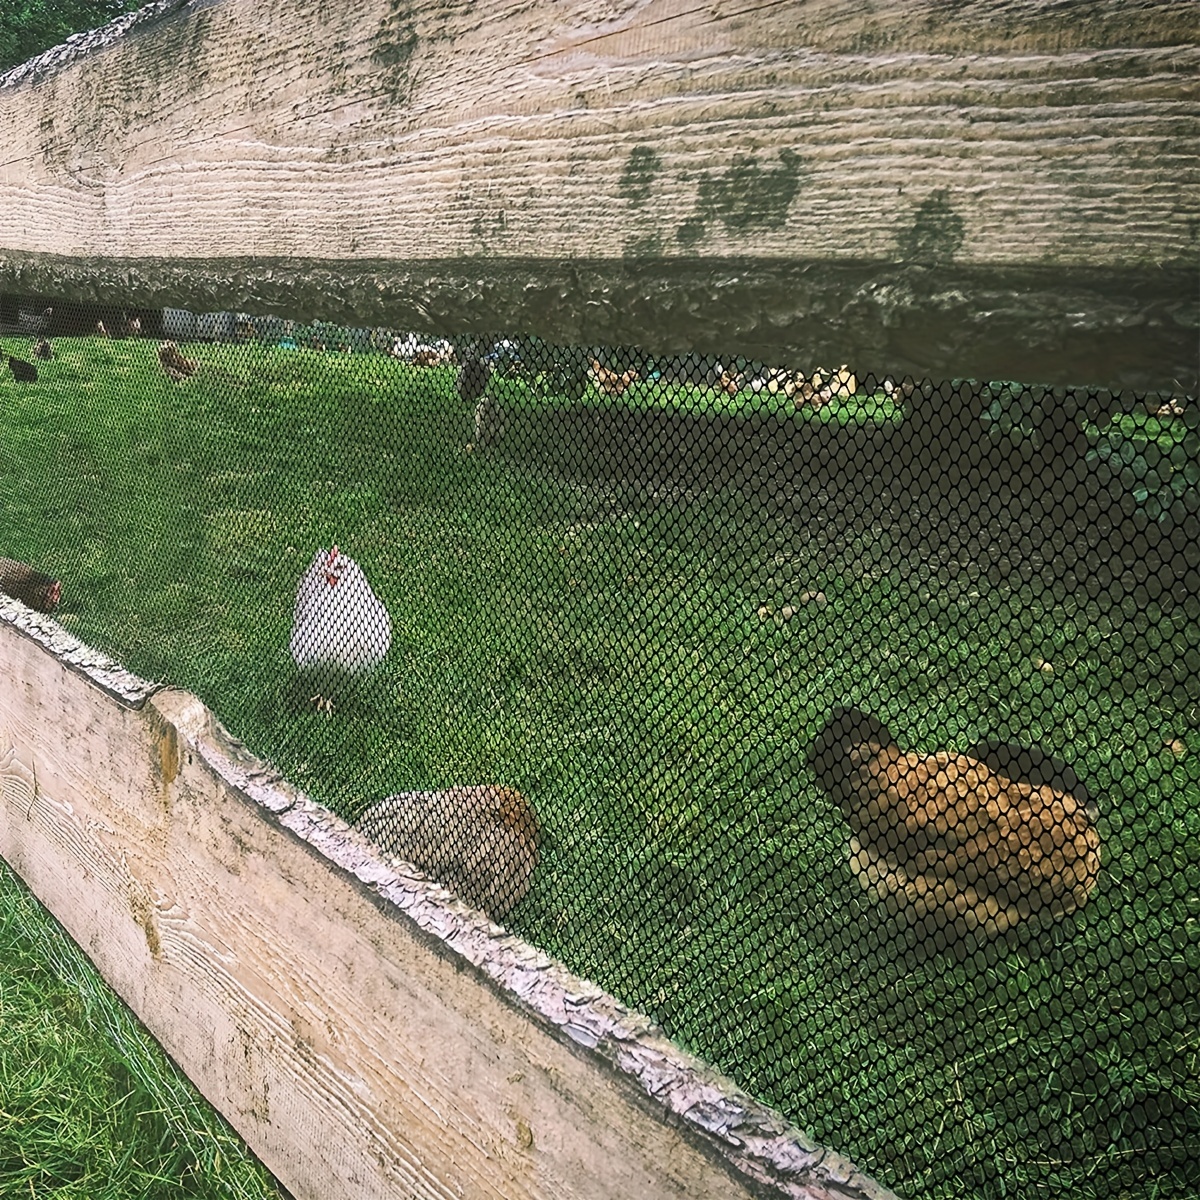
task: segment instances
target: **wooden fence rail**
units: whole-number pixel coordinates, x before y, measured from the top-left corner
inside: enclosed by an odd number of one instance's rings
[[[885,1200],[891,1194],[669,1043],[642,1018],[420,877],[377,861],[359,834],[288,784],[227,735],[196,696],[146,684],[15,601],[0,598],[0,852],[58,919],[162,1045],[298,1200],[477,1197],[489,1200],[713,1200],[773,1196],[812,1200]]]
[[[822,0],[697,4],[687,0],[274,1],[158,0],[139,15],[0,76],[0,290],[146,307],[233,308],[450,333],[509,330],[579,343],[640,344],[653,351],[699,350],[885,373],[1192,391],[1197,388],[1200,16],[1198,0],[1097,0],[1084,6],[1052,0]]]

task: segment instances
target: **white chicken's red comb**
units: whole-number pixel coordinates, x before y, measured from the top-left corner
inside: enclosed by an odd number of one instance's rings
[[[330,550],[325,571],[325,577],[328,584],[331,588],[336,586],[339,580],[339,574],[337,570],[337,561],[339,554],[339,548],[335,543]]]

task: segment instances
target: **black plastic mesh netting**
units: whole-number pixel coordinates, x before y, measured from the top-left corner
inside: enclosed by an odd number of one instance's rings
[[[1,304],[0,585],[139,672],[196,691],[237,735],[314,796],[536,944],[654,1018],[674,1038],[906,1197],[1194,1197],[1200,1194],[1200,411],[1195,398],[868,377],[835,363],[773,363],[546,344],[524,336],[439,338],[239,315],[92,308],[9,296]]]

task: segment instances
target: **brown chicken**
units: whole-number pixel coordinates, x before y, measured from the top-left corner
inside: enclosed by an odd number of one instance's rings
[[[855,709],[836,710],[810,750],[809,760],[826,791],[839,803],[850,828],[849,863],[863,888],[885,902],[889,911],[934,932],[941,929],[995,936],[1025,921],[1040,925],[1082,908],[1096,884],[1100,867],[1100,845],[1085,791],[1069,769],[1035,750],[992,744],[977,748],[974,756],[944,752],[927,755],[901,751],[881,722]]]
[[[183,356],[175,342],[171,341],[165,341],[158,347],[158,359],[165,374],[174,382],[181,382],[195,374],[199,365],[197,361]]]
[[[158,348],[157,355],[161,368],[170,380],[177,383],[190,379],[199,372],[205,380],[217,380],[223,383],[238,387],[246,387],[249,381],[215,364],[185,357],[174,341],[164,341]]]
[[[61,602],[62,586],[60,581],[35,569],[27,564],[13,559],[0,557],[0,594],[5,594],[40,612],[53,613]]]
[[[719,373],[717,383],[720,390],[731,396],[737,395],[742,389],[745,383],[745,373],[733,373],[723,370]]]
[[[620,374],[603,366],[597,359],[591,359],[591,373],[600,391],[606,395],[615,397],[624,393],[639,377],[637,371],[629,369]]]
[[[53,359],[53,349],[52,345],[48,339],[42,338],[36,342],[33,348],[33,356],[41,360],[49,360]]]
[[[368,808],[356,823],[358,828],[383,851],[412,864],[458,894],[463,900],[500,920],[527,894],[538,859],[540,827],[533,809],[518,791],[497,785],[457,786],[446,791],[398,793]]]

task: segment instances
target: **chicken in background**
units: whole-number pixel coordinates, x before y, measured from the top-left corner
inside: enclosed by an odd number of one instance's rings
[[[41,338],[34,344],[32,352],[33,356],[39,360],[50,361],[53,357],[53,349],[50,341],[46,338]]]
[[[603,366],[598,359],[593,358],[590,362],[592,377],[600,391],[607,396],[618,396],[624,393],[639,377],[637,371],[630,369],[619,373]]]
[[[185,357],[174,341],[163,341],[158,348],[157,355],[160,366],[171,382],[182,383],[200,373],[201,378],[218,380],[223,383],[239,387],[247,386],[247,380],[215,364]]]
[[[485,449],[501,440],[505,431],[505,418],[494,398],[486,393],[476,406],[474,414],[474,438],[465,448],[468,453],[476,449]]]
[[[1165,399],[1148,397],[1146,401],[1147,411],[1153,416],[1162,418],[1180,417],[1186,415],[1186,409],[1184,399],[1178,396],[1173,396]]]
[[[731,396],[737,395],[742,389],[746,382],[745,372],[730,372],[724,369],[719,369],[717,384],[720,390]]]
[[[38,372],[35,365],[27,361],[5,353],[14,380],[19,383],[33,383],[38,381]]]
[[[163,342],[158,349],[158,366],[162,367],[163,372],[172,383],[182,383],[186,379],[190,379],[199,369],[199,363],[194,359],[185,359],[174,342]]]
[[[309,701],[328,714],[332,712],[334,699],[349,682],[369,675],[382,662],[390,648],[392,629],[389,613],[372,590],[360,566],[336,547],[318,550],[298,586],[289,649],[303,679],[317,690]]]
[[[793,400],[796,408],[800,409],[806,406],[819,409],[832,399],[847,399],[855,395],[859,387],[859,380],[847,365],[843,364],[836,372],[817,368],[810,377],[806,372],[775,367],[767,369],[749,384],[754,392],[766,391],[773,395],[782,395]]]
[[[186,358],[180,351],[177,344],[172,341],[165,341],[159,345],[157,353],[160,365],[165,374],[174,382],[181,382],[189,378],[197,372],[199,365],[197,360]]]
[[[826,791],[840,806],[850,828],[849,862],[861,886],[886,904],[889,911],[929,930],[992,936],[1005,933],[1024,921],[1039,925],[1081,909],[1097,883],[1100,866],[1100,842],[1087,795],[1070,770],[1037,750],[986,742],[971,754],[903,752],[879,720],[852,708],[835,710],[810,749],[809,761]]]
[[[44,613],[53,613],[61,602],[62,586],[60,581],[18,560],[0,557],[0,592],[20,601],[31,608]]]
[[[456,390],[460,400],[468,404],[475,404],[483,397],[492,374],[492,365],[485,356],[476,352],[470,352],[463,355],[456,377]]]
[[[354,824],[384,852],[415,866],[447,886],[466,902],[497,919],[503,918],[529,890],[538,859],[540,835],[538,819],[528,802],[518,791],[497,785],[459,786],[446,791],[397,793],[368,808]]]
[[[829,381],[827,385],[835,397],[848,398],[852,396],[859,390],[859,380],[846,364],[842,364]]]
[[[460,399],[468,404],[474,404],[474,427],[473,438],[464,448],[469,453],[476,449],[484,449],[499,439],[503,432],[503,424],[496,402],[487,390],[494,370],[493,355],[481,353],[474,347],[463,353],[456,377],[456,390]]]

